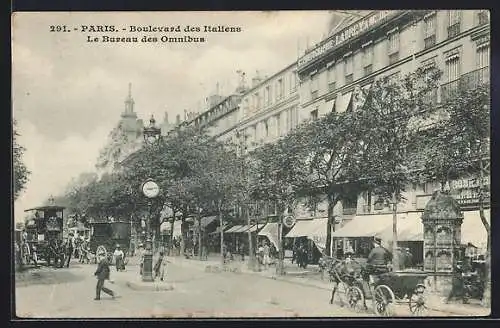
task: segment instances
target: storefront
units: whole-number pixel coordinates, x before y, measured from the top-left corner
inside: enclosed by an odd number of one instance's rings
[[[309,263],[313,264],[317,263],[322,254],[325,249],[326,244],[327,226],[327,218],[319,218],[321,219],[303,220],[297,220],[294,226],[285,236],[288,239],[293,238],[293,245],[295,248],[299,244],[305,245],[308,252]]]
[[[347,250],[352,250],[357,258],[366,258],[373,246],[373,238],[377,237],[381,239],[385,247],[389,246],[392,240],[393,234],[393,214],[382,214],[380,215],[359,215],[340,229],[334,232],[332,236],[337,245],[337,256],[342,257]],[[413,263],[417,266],[423,263],[423,226],[421,220],[421,212],[397,213],[398,247],[403,248],[409,248],[413,258]]]

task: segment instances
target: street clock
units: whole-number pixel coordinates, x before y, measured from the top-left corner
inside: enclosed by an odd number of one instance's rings
[[[295,223],[295,218],[293,216],[289,215],[290,216],[286,216],[283,220],[283,224],[288,228],[291,228]]]
[[[149,198],[153,198],[157,197],[160,191],[160,189],[157,183],[152,180],[147,180],[147,181],[143,183],[142,188],[141,188],[144,195]]]

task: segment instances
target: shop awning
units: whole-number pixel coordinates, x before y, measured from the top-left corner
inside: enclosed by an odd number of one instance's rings
[[[259,229],[259,226],[255,225],[252,226],[244,232],[251,232],[251,233],[255,232]],[[262,228],[262,224],[260,227],[261,228]]]
[[[286,236],[287,237],[291,238],[300,237],[307,237],[310,233],[312,230],[312,221],[314,220],[297,220],[295,224],[291,230],[290,230]]]
[[[240,226],[242,227],[234,231],[232,232],[234,233],[241,233],[248,232],[246,231],[252,227],[248,225],[242,225],[244,226]]]
[[[352,94],[352,92],[349,92],[345,94],[344,95],[340,94],[339,95],[336,102],[336,108],[335,106],[336,111],[340,113],[346,111],[349,104],[351,100]]]
[[[279,249],[278,236],[278,230],[279,226],[278,223],[267,223],[258,234],[260,236],[264,236],[268,238],[273,244],[276,248],[277,249]]]
[[[479,210],[472,211],[464,211],[463,214],[464,217],[461,228],[461,240],[462,244],[470,243],[479,248],[485,250],[487,241],[487,232],[480,218]],[[491,222],[490,213],[489,209],[485,211],[485,216],[488,222]]]
[[[332,237],[342,238],[369,237],[378,237],[385,241],[392,240],[392,226],[393,214],[374,214],[372,215],[358,215],[352,220],[340,229],[332,233]],[[420,213],[416,212],[412,212],[408,213],[400,213],[397,215],[398,219],[398,241],[410,241],[423,240],[423,226],[420,217]]]
[[[353,101],[352,105],[352,109],[355,110],[361,109],[364,105],[366,101],[369,91],[371,87],[371,83],[358,89],[352,97],[352,101]]]
[[[326,102],[320,107],[321,109],[319,114],[320,116],[325,115],[333,111],[334,111],[335,99],[333,99],[331,100]]]
[[[404,214],[398,214],[397,231],[397,237],[398,241],[423,241],[423,225],[421,219],[422,212],[411,212]],[[393,229],[392,224],[392,213],[390,219],[386,228],[375,236],[387,242],[393,241],[392,240]]]
[[[232,227],[225,231],[225,233],[234,233],[243,228],[245,226],[243,225],[236,225]]]
[[[218,218],[215,216],[211,216],[209,217],[205,217],[201,218],[201,227],[204,228],[216,220]],[[198,220],[194,220],[196,221],[194,223],[197,228],[198,226]]]
[[[292,229],[285,237],[306,237],[312,240],[321,251],[325,248],[327,231],[327,218],[319,218],[321,219],[305,220],[298,220]]]

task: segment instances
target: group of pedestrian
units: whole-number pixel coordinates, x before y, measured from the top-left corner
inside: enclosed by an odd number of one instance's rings
[[[257,258],[260,265],[263,265],[266,270],[268,269],[271,263],[271,249],[268,242],[266,241],[262,243],[261,244],[257,250]]]

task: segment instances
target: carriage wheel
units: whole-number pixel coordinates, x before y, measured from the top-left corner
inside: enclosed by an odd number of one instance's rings
[[[100,245],[97,247],[96,254],[96,261],[98,258],[107,257],[107,251],[105,247],[106,246]]]
[[[409,297],[409,305],[410,311],[413,315],[417,316],[421,316],[424,315],[427,308],[425,304],[425,295],[424,297],[425,286],[421,285],[418,285]]]
[[[394,306],[395,297],[393,292],[388,286],[384,285],[380,285],[375,288],[373,295],[374,310],[377,315],[384,316],[392,316],[394,312],[393,306]]]
[[[350,286],[347,290],[346,298],[350,308],[355,309],[353,310],[359,311],[363,310],[366,308],[364,295],[361,289],[355,286]]]

